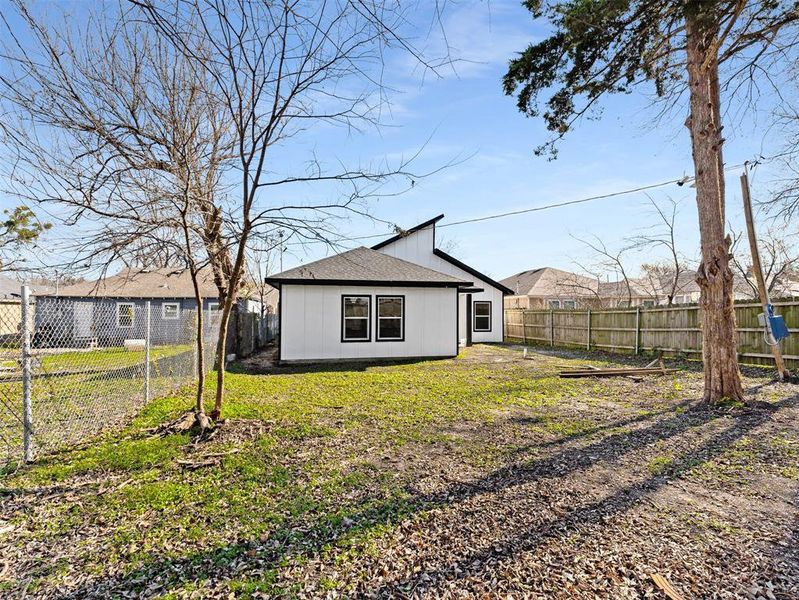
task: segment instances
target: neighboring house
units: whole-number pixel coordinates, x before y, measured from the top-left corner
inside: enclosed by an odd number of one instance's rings
[[[474,342],[501,342],[504,334],[503,295],[510,290],[435,247],[435,225],[443,214],[369,248],[361,247],[268,277],[266,281],[280,289],[280,324],[279,361],[284,362],[448,357],[457,356],[459,345]]]
[[[627,282],[623,281],[603,282],[599,282],[597,289],[597,296],[603,306],[611,308],[638,307],[654,307],[658,302],[658,296],[649,291],[637,280],[631,279]]]
[[[568,309],[579,308],[596,299],[596,292],[598,284],[596,279],[549,267],[545,267],[523,271],[501,280],[500,283],[512,290],[512,294],[505,296],[505,308],[534,309]]]
[[[88,281],[60,287],[57,294],[37,294],[36,301],[34,344],[41,346],[121,345],[125,339],[144,337],[146,315],[146,302],[150,302],[150,333],[153,344],[163,344],[190,339],[190,329],[186,331],[185,311],[194,311],[197,307],[191,276],[187,270],[161,269],[126,269],[116,275],[95,281]],[[218,292],[208,269],[200,274],[200,287],[203,298],[203,308],[210,315],[219,308]],[[238,305],[243,310],[260,310],[260,303],[250,306],[252,302],[245,293]]]
[[[686,271],[681,273],[677,279],[677,283],[672,303],[676,305],[698,303],[700,298],[700,287],[696,280],[696,271]],[[734,300],[740,301],[757,299],[756,293],[743,277],[734,274],[733,284]],[[661,293],[661,300],[660,304],[665,305],[668,301],[668,294],[672,286],[672,279],[667,279],[662,282]]]
[[[7,340],[18,339],[21,332],[22,313],[21,308],[21,289],[23,282],[13,278],[0,275],[0,343]],[[44,284],[37,283],[28,285],[32,295],[38,292],[48,293],[52,288]]]
[[[540,310],[551,309],[582,309],[596,307],[606,307],[611,308],[631,306],[650,306],[656,304],[656,298],[637,281],[631,280],[629,292],[624,281],[603,282],[598,279],[550,267],[544,267],[521,272],[503,279],[500,283],[512,289],[514,293],[505,297],[505,308],[515,308]]]
[[[20,291],[21,283],[14,279],[8,277],[0,276],[0,344],[4,343],[19,335],[21,319]]]

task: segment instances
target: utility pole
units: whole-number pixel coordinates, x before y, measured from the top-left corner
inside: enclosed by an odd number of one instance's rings
[[[752,259],[752,269],[755,276],[768,334],[773,343],[769,343],[780,381],[790,380],[790,373],[785,366],[779,344],[774,338],[771,332],[771,326],[768,318],[771,312],[770,300],[762,269],[754,224],[747,171],[746,164],[740,178],[745,218]]]

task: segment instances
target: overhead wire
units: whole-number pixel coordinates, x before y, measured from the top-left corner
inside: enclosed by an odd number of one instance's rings
[[[695,180],[695,177],[684,176],[682,177],[621,190],[570,200],[498,213],[438,224],[437,228],[443,228],[498,219],[523,214],[560,208],[647,191],[671,185],[677,185],[682,186]],[[755,159],[724,167],[724,173],[742,168],[753,168],[762,163],[782,157],[792,153],[789,151],[769,156],[758,155]],[[336,240],[337,243],[350,242],[390,237],[396,233],[384,233],[361,236],[345,237]],[[297,242],[296,245],[305,245],[309,242]]]

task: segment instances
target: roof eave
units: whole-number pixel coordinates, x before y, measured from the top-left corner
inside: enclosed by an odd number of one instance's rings
[[[412,281],[394,280],[368,280],[326,279],[304,278],[267,278],[266,282],[273,286],[290,285],[314,285],[367,286],[394,287],[449,287],[458,288],[472,286],[474,282],[468,281]]]
[[[505,295],[515,295],[513,290],[485,275],[475,269],[453,257],[440,249],[435,248],[433,251],[434,254],[453,265],[458,267],[472,275],[500,290]]]

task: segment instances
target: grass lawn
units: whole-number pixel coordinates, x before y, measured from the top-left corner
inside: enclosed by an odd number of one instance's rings
[[[799,598],[799,476],[798,387],[770,382],[767,370],[748,370],[745,385],[757,408],[730,406],[711,410],[698,405],[702,374],[689,364],[677,375],[636,381],[628,379],[558,379],[560,365],[611,364],[580,353],[536,353],[524,361],[518,348],[474,346],[452,360],[378,366],[331,366],[315,370],[260,368],[257,361],[231,367],[226,423],[211,440],[197,444],[184,435],[156,436],[152,429],[190,407],[190,393],[154,401],[125,429],[84,448],[52,455],[34,466],[0,479],[0,596],[88,598],[139,597],[422,597],[665,598],[650,579],[653,572],[665,575],[686,598]]]
[[[82,439],[129,417],[141,408],[143,403],[145,350],[127,350],[123,348],[105,348],[82,351],[64,351],[38,350],[32,367],[33,379],[31,394],[34,429],[38,432],[37,447],[46,451],[63,447],[71,442]],[[17,356],[0,362],[0,413],[0,448],[22,449],[21,411],[22,391],[21,368]],[[153,346],[150,353],[152,396],[163,395],[188,381],[193,371],[193,346],[189,344],[164,346]]]

